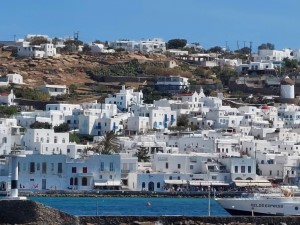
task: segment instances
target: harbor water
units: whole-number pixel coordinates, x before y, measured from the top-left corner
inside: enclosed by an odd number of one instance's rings
[[[210,208],[208,199],[200,198],[153,198],[131,197],[30,197],[29,199],[60,210],[69,214],[78,216],[87,215],[118,215],[127,216],[134,215],[154,216],[169,215],[192,216],[208,216],[210,212],[210,216],[230,216],[217,202],[212,199],[210,201]]]

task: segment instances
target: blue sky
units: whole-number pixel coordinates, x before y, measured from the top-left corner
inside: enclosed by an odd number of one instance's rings
[[[144,38],[161,37],[166,41],[173,38],[185,38],[190,42],[198,42],[205,48],[216,46],[225,46],[227,41],[228,47],[233,50],[237,48],[237,41],[242,48],[245,40],[246,47],[252,40],[254,52],[261,43],[270,42],[274,44],[277,49],[286,48],[300,48],[300,0],[253,0],[249,1],[243,0],[116,0],[1,0],[0,25],[0,40],[13,40],[14,35],[21,39],[25,34],[47,34],[51,37],[56,37],[72,36],[75,31],[79,31],[79,38],[85,42],[89,42],[97,39],[110,41],[124,38],[137,40]]]

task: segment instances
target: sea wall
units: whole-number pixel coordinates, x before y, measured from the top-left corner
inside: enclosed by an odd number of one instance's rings
[[[217,217],[213,216],[209,217],[197,217],[175,216],[80,216],[76,217],[44,205],[35,202],[30,200],[23,201],[17,200],[6,201],[5,199],[0,202],[0,225],[16,224],[39,225],[115,225],[198,225],[263,225],[300,225],[300,217],[224,217]]]
[[[11,201],[4,200],[0,200],[0,225],[15,224],[19,224],[42,225],[58,225],[62,224],[67,225],[79,225],[78,218],[74,216],[65,213],[53,208],[42,205],[33,201],[27,200],[9,200]]]
[[[173,216],[159,216],[161,217],[153,216],[102,216],[98,217],[94,216],[82,216],[78,218],[81,225],[94,225],[98,224],[113,225],[300,225],[300,217],[263,217],[207,217],[195,217]]]

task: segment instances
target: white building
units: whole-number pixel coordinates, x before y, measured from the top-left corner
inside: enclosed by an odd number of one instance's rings
[[[119,93],[117,93],[110,95],[106,98],[105,99],[105,103],[108,104],[116,104],[119,110],[124,111],[130,111],[132,105],[138,105],[143,104],[143,95],[142,91],[138,92],[133,92],[135,91],[131,88],[129,89],[125,89],[125,85],[123,85],[122,88]]]
[[[280,91],[281,97],[281,98],[286,99],[294,99],[295,97],[295,93],[294,91],[295,87],[294,89],[295,82],[287,76],[281,81]]]
[[[47,84],[40,87],[40,89],[41,91],[50,95],[50,96],[54,96],[63,95],[68,93],[68,90],[66,85],[51,85]]]
[[[157,52],[165,52],[166,50],[166,44],[162,39],[158,38],[152,38],[154,39],[150,39],[138,41],[123,40],[111,42],[109,43],[110,47],[114,48],[115,49],[123,49],[130,52],[138,51],[146,53]]]
[[[10,105],[15,105],[14,101],[15,97],[14,92],[13,94],[13,89],[11,89],[11,91],[9,93],[7,92],[0,93],[0,104],[5,105],[12,106]]]
[[[24,84],[23,81],[23,76],[19,74],[13,73],[15,74],[8,74],[6,75],[8,78],[9,83],[13,84],[17,84],[20,85]]]
[[[291,54],[292,50],[291,49],[275,50],[274,50],[263,49],[258,51],[258,54],[253,54],[254,60],[255,62],[264,61],[281,61],[285,58],[292,58]]]
[[[94,155],[84,159],[72,159],[64,155],[28,155],[24,158],[20,159],[19,164],[19,184],[21,189],[32,190],[75,190],[88,191],[96,188],[109,190],[110,189],[119,189],[121,186],[120,155]]]
[[[53,44],[48,44],[50,43],[44,44],[42,44],[38,46],[32,46],[28,43],[23,43],[23,45],[18,47],[18,53],[17,51],[18,56],[25,57],[41,58],[46,57],[51,57],[56,55],[56,49]]]

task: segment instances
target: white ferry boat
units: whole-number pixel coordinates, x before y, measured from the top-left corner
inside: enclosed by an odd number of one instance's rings
[[[290,197],[274,195],[262,195],[258,193],[245,193],[247,194],[242,194],[242,196],[238,198],[216,198],[215,200],[228,212],[232,215],[246,215],[259,216],[257,215],[283,216],[300,215],[300,197],[294,197],[290,196]]]

